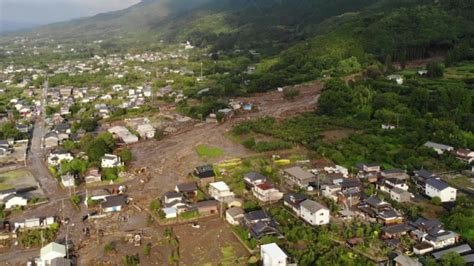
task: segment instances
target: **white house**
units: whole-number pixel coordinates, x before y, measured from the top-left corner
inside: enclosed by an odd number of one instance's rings
[[[456,200],[456,194],[457,190],[455,188],[451,187],[444,182],[438,179],[433,178],[426,180],[425,189],[425,194],[431,198],[438,197],[440,198],[442,202],[451,202]]]
[[[330,219],[330,213],[329,209],[328,209],[319,203],[308,199],[300,203],[300,215],[302,219],[303,219],[312,225],[321,225],[328,224]]]
[[[59,165],[61,161],[70,161],[74,159],[74,158],[71,154],[71,153],[61,150],[56,151],[52,152],[51,152],[47,160],[49,165],[56,166],[58,166]]]
[[[150,139],[154,137],[155,135],[156,130],[155,129],[152,125],[148,124],[141,124],[143,125],[138,125],[137,130],[137,131],[142,139]]]
[[[423,240],[428,243],[432,245],[435,250],[439,249],[453,245],[458,242],[459,236],[457,233],[450,231],[441,230],[441,231],[434,233],[426,235]]]
[[[64,187],[74,187],[75,185],[75,180],[74,176],[70,174],[66,174],[61,176],[61,182]]]
[[[122,163],[120,157],[116,155],[112,154],[105,154],[101,161],[101,167],[104,168],[112,168],[122,166]]]
[[[120,126],[116,126],[111,128],[110,129],[109,127],[108,132],[111,133],[121,139],[125,144],[129,144],[134,143],[139,141],[138,137],[131,133],[126,127]]]
[[[127,197],[124,195],[113,195],[115,196],[110,196],[106,197],[104,202],[101,203],[101,205],[103,212],[114,212],[121,211],[121,210],[127,203]]]
[[[16,194],[12,194],[3,199],[3,203],[4,203],[6,209],[10,209],[14,207],[17,207],[26,206],[28,201],[27,199],[21,196]]]
[[[211,183],[209,185],[209,192],[210,196],[221,202],[225,202],[229,200],[232,200],[235,196],[235,194],[231,191],[229,187],[225,182],[221,181],[217,182]]]
[[[287,261],[288,257],[282,249],[275,243],[271,243],[269,244],[261,245],[261,257],[263,262],[263,266],[285,266],[288,264]]]
[[[268,183],[260,183],[262,184],[255,185],[252,189],[253,195],[259,200],[263,202],[267,202],[276,201],[282,199],[283,195],[280,191]]]
[[[54,259],[59,258],[63,258],[67,255],[66,246],[53,242],[40,249],[40,258],[41,264],[45,266],[47,265],[51,265],[51,263]]]

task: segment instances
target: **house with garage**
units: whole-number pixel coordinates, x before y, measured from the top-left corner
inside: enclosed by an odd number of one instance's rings
[[[456,195],[457,189],[454,188],[449,186],[449,185],[444,182],[440,180],[435,178],[431,178],[426,181],[425,192],[426,195],[431,198],[438,197],[441,199],[441,202],[452,202],[456,200]]]
[[[321,225],[328,224],[330,219],[330,212],[328,208],[317,202],[309,199],[306,200],[300,203],[300,217],[304,220],[312,225]]]
[[[293,167],[287,168],[283,170],[283,175],[292,183],[297,186],[301,188],[307,188],[310,184],[311,183],[316,181],[316,176],[313,174],[309,172],[298,166]]]

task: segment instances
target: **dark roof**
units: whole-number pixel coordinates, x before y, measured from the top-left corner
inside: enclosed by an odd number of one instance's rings
[[[362,185],[359,179],[344,179],[341,183],[341,189],[344,189],[354,187],[358,187]]]
[[[251,225],[249,229],[252,236],[258,239],[265,235],[273,235],[278,234],[278,233],[277,229],[276,229],[269,224],[265,222],[258,222],[256,223]]]
[[[426,183],[427,184],[439,190],[443,190],[449,187],[449,185],[442,181],[434,178],[431,178],[427,180]]]
[[[179,184],[176,186],[178,191],[181,192],[192,192],[198,190],[196,183],[192,182],[190,183],[183,183]]]
[[[62,258],[56,258],[52,260],[50,265],[53,266],[69,266],[73,265],[71,260],[70,259]]]
[[[46,133],[44,137],[45,139],[51,137],[58,138],[58,134],[55,132],[51,131],[47,133]]]
[[[395,210],[391,209],[389,210],[378,212],[377,216],[378,215],[381,218],[386,219],[395,218],[399,217],[399,215]]]
[[[220,203],[216,200],[208,200],[204,201],[200,201],[195,204],[198,209],[200,208],[215,207],[217,208],[219,204]]]
[[[372,196],[365,200],[366,203],[373,207],[377,207],[385,205],[389,205],[389,204],[385,202],[380,200],[379,198],[375,196]]]
[[[266,180],[266,176],[263,175],[259,173],[255,172],[251,172],[247,173],[243,176],[245,177],[251,180],[251,181],[260,180]]]
[[[382,171],[383,174],[397,174],[404,173],[404,171],[400,169],[390,169]]]
[[[300,203],[308,198],[306,195],[297,193],[292,193],[290,194],[285,194],[283,198],[283,200],[292,206],[296,208],[297,208],[301,207],[299,205]]]
[[[16,189],[14,188],[10,188],[12,189],[8,189],[0,190],[0,194],[5,194],[16,193]]]
[[[418,171],[414,171],[415,175],[422,177],[426,179],[431,178],[435,176],[432,172],[422,169]]]
[[[122,206],[126,204],[127,202],[127,196],[123,195],[117,195],[113,196],[110,196],[105,198],[105,200],[102,204],[102,207],[105,208],[113,207],[118,206]]]
[[[172,198],[180,198],[182,197],[180,193],[175,191],[169,191],[167,192],[162,196],[167,198],[169,199]]]
[[[383,227],[382,230],[387,233],[392,234],[401,233],[409,231],[413,229],[414,228],[405,223],[401,223],[403,224],[399,224],[387,226]]]
[[[194,174],[199,178],[215,177],[215,173],[212,166],[210,165],[203,165],[205,166],[200,166],[195,168]]]
[[[425,231],[430,231],[434,229],[441,228],[442,226],[441,222],[440,222],[437,220],[427,220],[423,218],[418,218],[417,220],[409,224]]]
[[[256,210],[258,211],[253,211],[245,214],[245,216],[246,220],[251,221],[257,221],[262,220],[269,219],[269,217],[267,213],[263,210]]]

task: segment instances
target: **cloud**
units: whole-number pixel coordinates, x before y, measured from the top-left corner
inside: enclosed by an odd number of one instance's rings
[[[0,0],[0,16],[2,20],[6,20],[24,23],[35,23],[39,24],[48,23],[95,15],[95,14],[105,12],[123,9],[139,2],[141,0]]]

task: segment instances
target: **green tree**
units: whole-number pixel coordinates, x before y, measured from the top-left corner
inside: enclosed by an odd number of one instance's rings
[[[120,157],[123,162],[127,163],[131,161],[133,157],[132,152],[127,148],[122,148],[120,152]]]
[[[466,263],[464,259],[460,254],[454,252],[450,252],[446,254],[445,254],[441,257],[440,261],[443,266],[462,266],[466,265]]]
[[[432,78],[436,78],[443,77],[444,73],[444,71],[443,67],[440,63],[432,61],[427,64],[426,68],[428,72],[428,77]]]
[[[431,203],[437,206],[440,206],[442,203],[441,199],[438,197],[434,197],[431,199]]]

